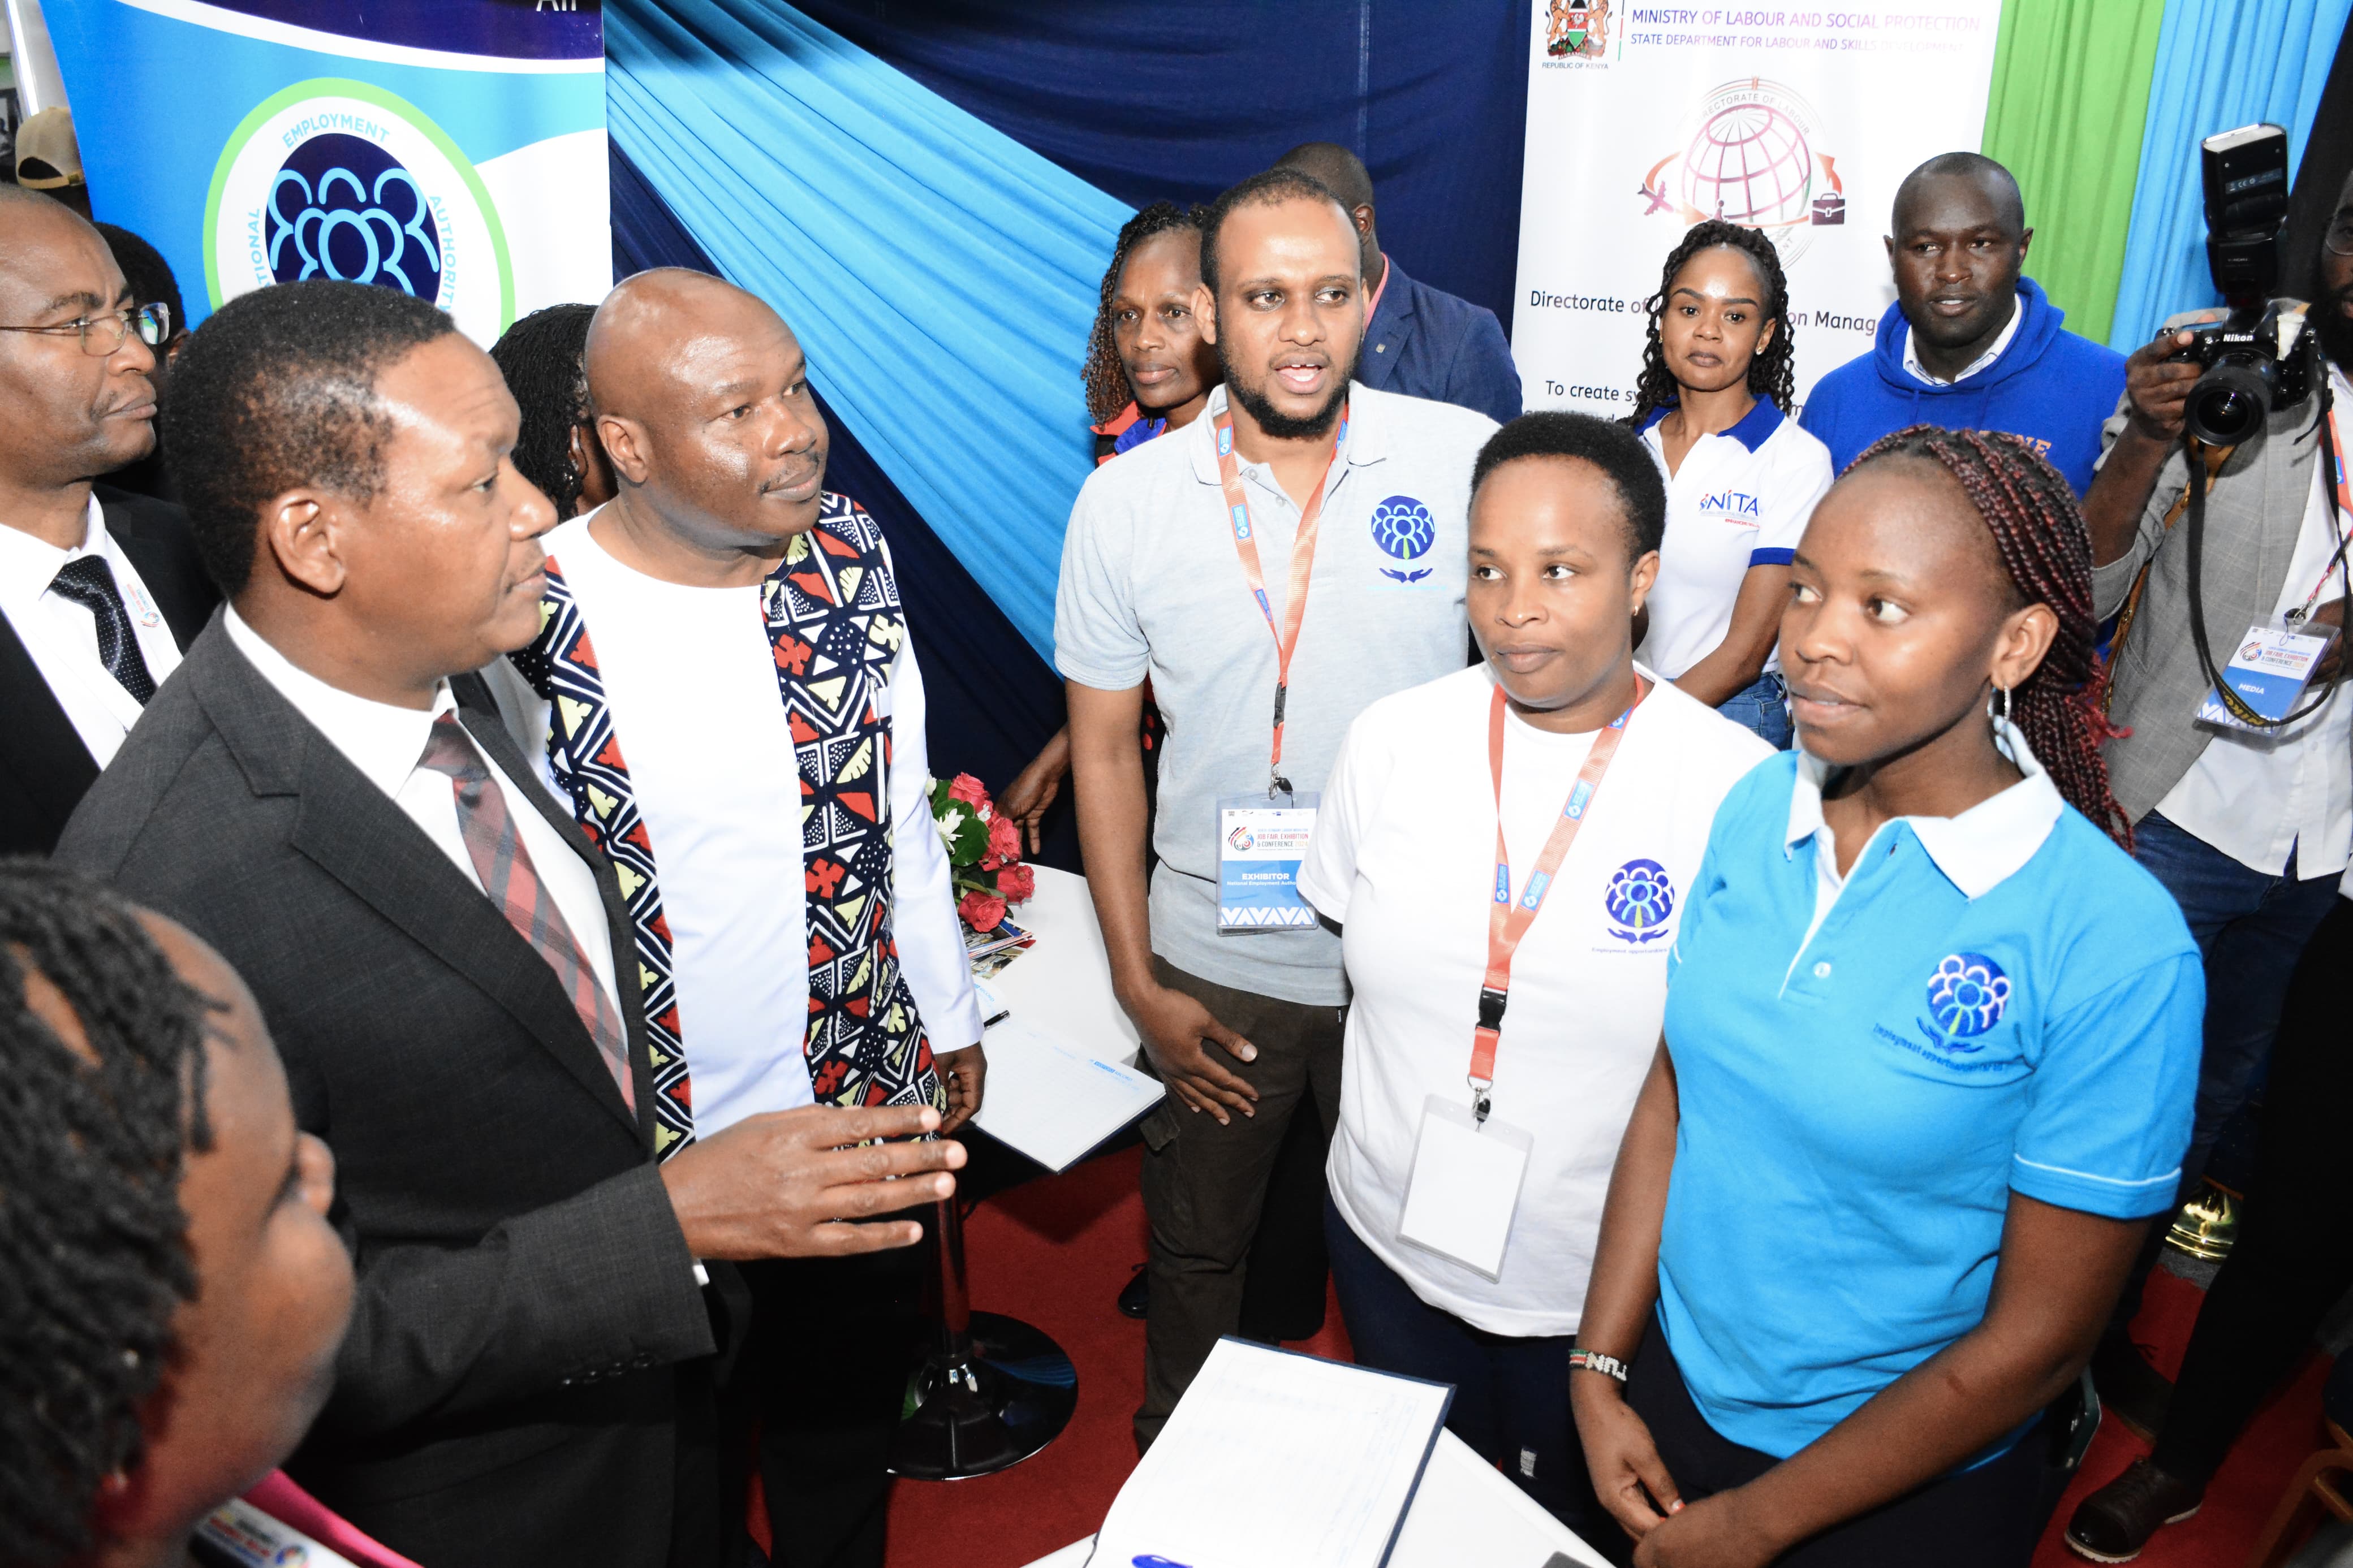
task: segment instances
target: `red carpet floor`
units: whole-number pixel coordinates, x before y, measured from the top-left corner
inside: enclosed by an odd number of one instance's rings
[[[1011,1190],[981,1205],[966,1230],[973,1305],[1025,1320],[1050,1334],[1075,1361],[1080,1375],[1078,1410],[1068,1430],[1041,1455],[1000,1475],[956,1483],[899,1482],[891,1503],[889,1568],[1017,1568],[1093,1531],[1135,1461],[1129,1421],[1141,1395],[1144,1325],[1118,1315],[1111,1303],[1145,1252],[1145,1230],[1136,1183],[1141,1151],[1133,1149]],[[2162,1531],[2139,1561],[2149,1568],[2239,1568],[2297,1465],[2318,1446],[2318,1390],[2326,1367],[2316,1358],[2294,1384],[2262,1412],[2219,1477],[2197,1519]],[[2119,1472],[2146,1447],[2112,1420],[2105,1424],[2035,1559],[2034,1568],[2081,1564],[2060,1541],[2059,1530],[2079,1497]],[[2196,1287],[2159,1270],[2137,1328],[2145,1341],[2162,1347],[2164,1371],[2174,1372],[2201,1297]],[[1346,1360],[1349,1353],[1335,1306],[1323,1335],[1296,1348]]]

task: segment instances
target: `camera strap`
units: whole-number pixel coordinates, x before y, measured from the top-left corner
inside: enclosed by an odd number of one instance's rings
[[[2233,720],[2260,730],[2284,730],[2316,711],[2328,701],[2343,680],[2343,666],[2311,701],[2277,720],[2266,719],[2245,703],[2224,679],[2212,657],[2202,598],[2202,548],[2209,470],[2195,439],[2184,437],[2188,463],[2186,567],[2192,638],[2203,674]],[[2319,444],[2317,457],[2337,546],[2306,607],[2346,562],[2348,541],[2344,528],[2347,488],[2337,431],[2332,387],[2325,365],[2322,370],[2319,412],[2316,423]]]

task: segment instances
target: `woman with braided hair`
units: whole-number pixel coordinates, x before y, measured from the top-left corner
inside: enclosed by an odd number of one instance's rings
[[[1219,376],[1214,347],[1202,338],[1193,310],[1193,296],[1200,282],[1198,209],[1183,209],[1165,200],[1145,207],[1122,227],[1104,277],[1082,375],[1101,461],[1188,423],[1203,410]]]
[[[322,1142],[295,1130],[284,1072],[248,992],[214,951],[173,922],[129,907],[83,877],[41,862],[0,862],[0,1561],[15,1568],[177,1568],[189,1560],[191,1531],[223,1500],[258,1482],[296,1446],[326,1398],[353,1296],[351,1263],[325,1216],[332,1194],[332,1161]]]
[[[1101,287],[1101,300],[1082,374],[1100,463],[1189,423],[1202,412],[1219,377],[1214,346],[1203,338],[1192,308],[1200,280],[1200,209],[1182,209],[1164,200],[1145,207],[1122,227]],[[996,797],[997,809],[1018,824],[1033,854],[1041,845],[1041,821],[1070,772],[1069,734],[1064,727]],[[1158,710],[1146,701],[1144,741],[1148,761],[1154,757],[1159,729]]]
[[[1630,425],[1639,431],[1668,485],[1670,515],[1659,575],[1647,608],[1637,655],[1658,674],[1783,750],[1791,737],[1782,676],[1774,649],[1781,609],[1788,597],[1789,553],[1833,476],[1827,448],[1792,419],[1793,344],[1787,286],[1774,245],[1761,231],[1719,219],[1694,225],[1665,259],[1659,290],[1649,301],[1648,342]]]
[[[2084,694],[2094,647],[2087,534],[2066,481],[2017,437],[1915,426],[1869,448],[1820,504],[1791,560],[1792,596],[1779,624],[1799,750],[1749,773],[1718,812],[1703,866],[1680,900],[1662,1043],[1618,1157],[1571,1372],[1573,1406],[1600,1499],[1638,1542],[1634,1562],[1673,1568],[2021,1567],[2048,1511],[2046,1410],[2073,1387],[2151,1217],[2170,1206],[2189,1131],[2204,991],[2198,952],[2169,896],[2126,855]]]
[[[550,500],[560,521],[597,509],[615,495],[615,480],[593,422],[585,369],[585,344],[596,308],[581,302],[545,307],[515,321],[489,351],[518,404],[522,417],[518,440],[512,455],[517,470]]]

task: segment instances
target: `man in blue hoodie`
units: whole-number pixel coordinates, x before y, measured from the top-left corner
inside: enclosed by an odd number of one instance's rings
[[[2102,428],[2125,384],[2124,356],[2062,329],[2063,314],[2021,270],[2031,241],[2019,185],[2004,166],[1975,153],[1949,153],[1926,162],[1905,178],[1894,199],[1887,247],[1898,298],[1879,324],[1873,350],[1823,375],[1801,411],[1800,425],[1826,444],[1838,470],[1880,437],[1915,424],[2007,431],[2027,437],[2066,477],[2080,498],[2090,485],[2102,447]]]

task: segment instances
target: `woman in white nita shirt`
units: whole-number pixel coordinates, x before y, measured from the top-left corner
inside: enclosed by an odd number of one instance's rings
[[[1668,510],[1662,561],[1639,650],[1647,666],[1783,751],[1791,744],[1791,729],[1776,647],[1793,549],[1834,475],[1826,447],[1791,419],[1793,353],[1786,283],[1773,243],[1757,230],[1711,219],[1693,226],[1663,263],[1661,289],[1650,300],[1650,336],[1630,421],[1667,479]]]
[[[1678,905],[1698,867],[1719,801],[1770,748],[1634,662],[1630,625],[1656,575],[1667,500],[1656,468],[1626,426],[1579,415],[1538,412],[1519,417],[1491,438],[1472,469],[1468,614],[1485,662],[1374,703],[1355,721],[1329,781],[1299,885],[1318,911],[1341,928],[1354,1000],[1346,1020],[1341,1113],[1330,1156],[1326,1227],[1340,1303],[1357,1358],[1366,1364],[1455,1384],[1449,1426],[1573,1529],[1600,1526],[1569,1409],[1567,1368],[1611,1163],[1658,1037]],[[1469,1201],[1501,1242],[1500,1259],[1466,1239],[1479,1224],[1444,1198],[1434,1138],[1451,1132],[1487,1150],[1527,1149],[1523,1180],[1481,1183]],[[1520,934],[1492,1048],[1488,1119],[1476,1123],[1470,1084],[1491,961],[1490,910],[1502,907]],[[1551,876],[1544,875],[1556,825],[1575,832]],[[1497,865],[1497,794],[1509,872]]]

